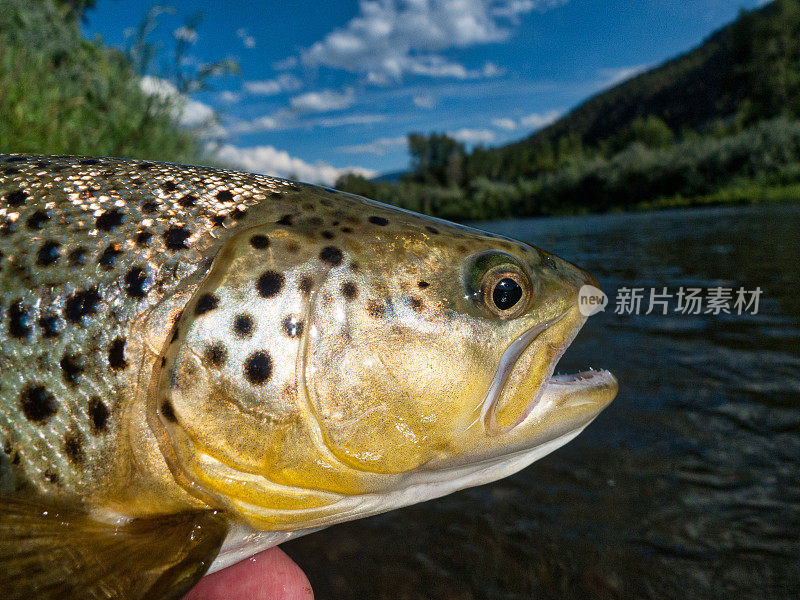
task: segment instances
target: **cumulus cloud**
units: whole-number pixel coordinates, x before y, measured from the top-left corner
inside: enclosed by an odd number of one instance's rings
[[[491,121],[494,126],[500,129],[511,131],[515,130],[518,126],[515,120],[508,118],[496,118]]]
[[[287,92],[299,90],[302,86],[302,82],[295,76],[288,74],[282,74],[273,79],[244,81],[243,88],[249,93],[255,95],[262,95],[266,96],[275,95],[283,92]]]
[[[352,88],[347,88],[342,92],[338,92],[328,89],[317,91],[308,92],[294,97],[290,100],[290,105],[292,109],[298,112],[325,112],[349,108],[355,101],[355,95]]]
[[[399,79],[407,73],[437,77],[450,77],[461,78],[498,75],[501,69],[489,62],[482,70],[471,70],[440,55],[444,50],[502,41],[510,36],[521,15],[537,10],[544,10],[565,2],[559,0],[361,0],[359,14],[344,26],[329,33],[321,40],[301,52],[302,62],[311,67],[325,66],[365,75],[369,82],[380,84]]]
[[[525,128],[534,129],[540,129],[556,121],[561,115],[561,111],[552,110],[542,113],[532,113],[520,119],[520,125]]]
[[[232,120],[226,124],[225,128],[226,134],[233,135],[248,134],[266,131],[276,130],[282,128],[283,123],[279,115],[265,115],[249,120]]]
[[[603,80],[603,87],[610,87],[616,85],[641,73],[648,69],[650,65],[646,64],[641,64],[614,68],[604,68],[598,70],[598,74]]]
[[[386,115],[378,114],[354,114],[342,116],[319,118],[311,121],[310,125],[317,125],[323,127],[335,127],[351,125],[368,125],[386,121]]]
[[[244,47],[250,49],[255,48],[256,44],[255,38],[248,33],[247,29],[243,28],[239,28],[236,32],[237,37],[240,39]]]
[[[293,157],[287,152],[268,145],[248,147],[238,147],[228,144],[221,146],[214,151],[214,157],[222,163],[251,172],[293,178],[303,181],[332,185],[342,175],[346,173],[356,173],[371,179],[377,175],[375,171],[358,167],[350,167],[338,168],[321,161],[309,163],[297,157]]]
[[[404,136],[386,137],[377,139],[369,143],[356,145],[344,146],[338,148],[338,152],[358,154],[371,154],[379,156],[383,156],[389,152],[394,151],[407,145],[407,138]]]
[[[531,129],[537,130],[550,124],[557,120],[562,114],[558,111],[553,110],[542,113],[532,113],[517,120],[510,118],[496,118],[491,121],[494,127],[508,131],[513,131],[520,128]]]
[[[414,105],[420,108],[430,109],[434,107],[435,101],[432,96],[426,95],[419,95],[412,98]]]
[[[472,129],[464,128],[456,131],[448,132],[448,135],[457,140],[462,142],[471,144],[490,143],[495,140],[496,136],[492,130],[486,129]]]
[[[193,100],[179,93],[178,89],[169,81],[151,76],[144,76],[140,81],[140,88],[147,94],[153,95],[165,100],[170,100],[174,102],[175,116],[180,124],[186,127],[194,128],[206,126],[213,122],[215,117],[214,110],[207,104]]]
[[[175,39],[185,42],[189,44],[194,44],[197,40],[197,33],[195,29],[187,26],[183,26],[178,28],[173,31],[173,35]]]

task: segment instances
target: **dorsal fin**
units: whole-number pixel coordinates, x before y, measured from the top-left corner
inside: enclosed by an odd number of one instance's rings
[[[82,600],[117,599],[132,600],[179,599],[203,576],[217,554],[227,532],[227,525],[222,515],[213,511],[195,512],[132,520],[119,524],[98,521],[80,509],[48,502],[0,496],[0,588],[4,599],[39,599]]]

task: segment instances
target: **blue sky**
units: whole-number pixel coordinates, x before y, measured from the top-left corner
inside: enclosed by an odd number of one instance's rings
[[[760,6],[764,0],[383,0],[336,2],[172,0],[176,14],[162,14],[152,37],[168,50],[177,35],[189,42],[188,66],[234,57],[241,66],[241,76],[217,78],[213,90],[192,94],[182,117],[187,124],[197,124],[216,110],[220,122],[212,131],[218,144],[209,150],[232,167],[330,184],[343,170],[354,169],[369,175],[406,169],[408,158],[403,137],[410,132],[445,131],[468,144],[500,145],[525,137],[600,90],[699,44],[712,32],[735,18],[739,9]],[[110,45],[125,46],[128,33],[153,5],[149,0],[100,0],[83,27],[87,36],[100,35]],[[155,93],[174,93],[170,86],[150,77],[143,85]],[[197,11],[205,17],[194,33],[180,28]]]

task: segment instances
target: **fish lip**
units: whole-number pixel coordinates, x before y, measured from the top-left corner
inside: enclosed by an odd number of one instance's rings
[[[606,407],[616,393],[617,382],[611,371],[590,369],[576,373],[554,375],[558,363],[587,320],[584,316],[576,323],[569,335],[558,347],[548,366],[546,376],[527,406],[514,423],[504,428],[498,426],[496,420],[496,406],[506,386],[507,381],[525,350],[552,326],[568,315],[574,309],[570,308],[561,314],[538,325],[521,334],[509,347],[501,358],[501,364],[484,401],[482,413],[487,433],[491,435],[505,434],[510,432],[526,422],[539,404],[545,399],[568,396],[584,396],[606,389],[615,391],[602,406]],[[500,385],[496,385],[498,375],[502,369]],[[580,403],[572,399],[570,403]]]
[[[506,349],[500,359],[497,369],[481,406],[481,418],[488,434],[495,435],[505,432],[515,427],[517,423],[503,429],[498,427],[496,419],[496,406],[506,387],[509,378],[516,367],[519,360],[528,348],[532,344],[550,327],[564,318],[571,311],[568,309],[555,317],[546,320],[520,334]],[[577,328],[559,351],[552,362],[546,380],[551,376],[556,364],[580,327]],[[535,404],[544,386],[540,386],[540,390],[531,404]],[[530,405],[525,412],[525,417],[532,408]]]

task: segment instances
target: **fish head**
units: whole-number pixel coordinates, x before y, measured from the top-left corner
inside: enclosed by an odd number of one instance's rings
[[[298,219],[282,227],[270,222],[239,233],[226,243],[208,277],[184,311],[161,372],[159,425],[164,428],[168,459],[191,489],[202,490],[262,529],[299,528],[331,524],[422,500],[508,475],[575,436],[614,398],[618,384],[607,371],[591,371],[572,376],[552,376],[557,362],[586,319],[577,306],[581,286],[598,284],[590,274],[566,261],[526,244],[368,202],[349,213],[353,224],[321,230]]]

